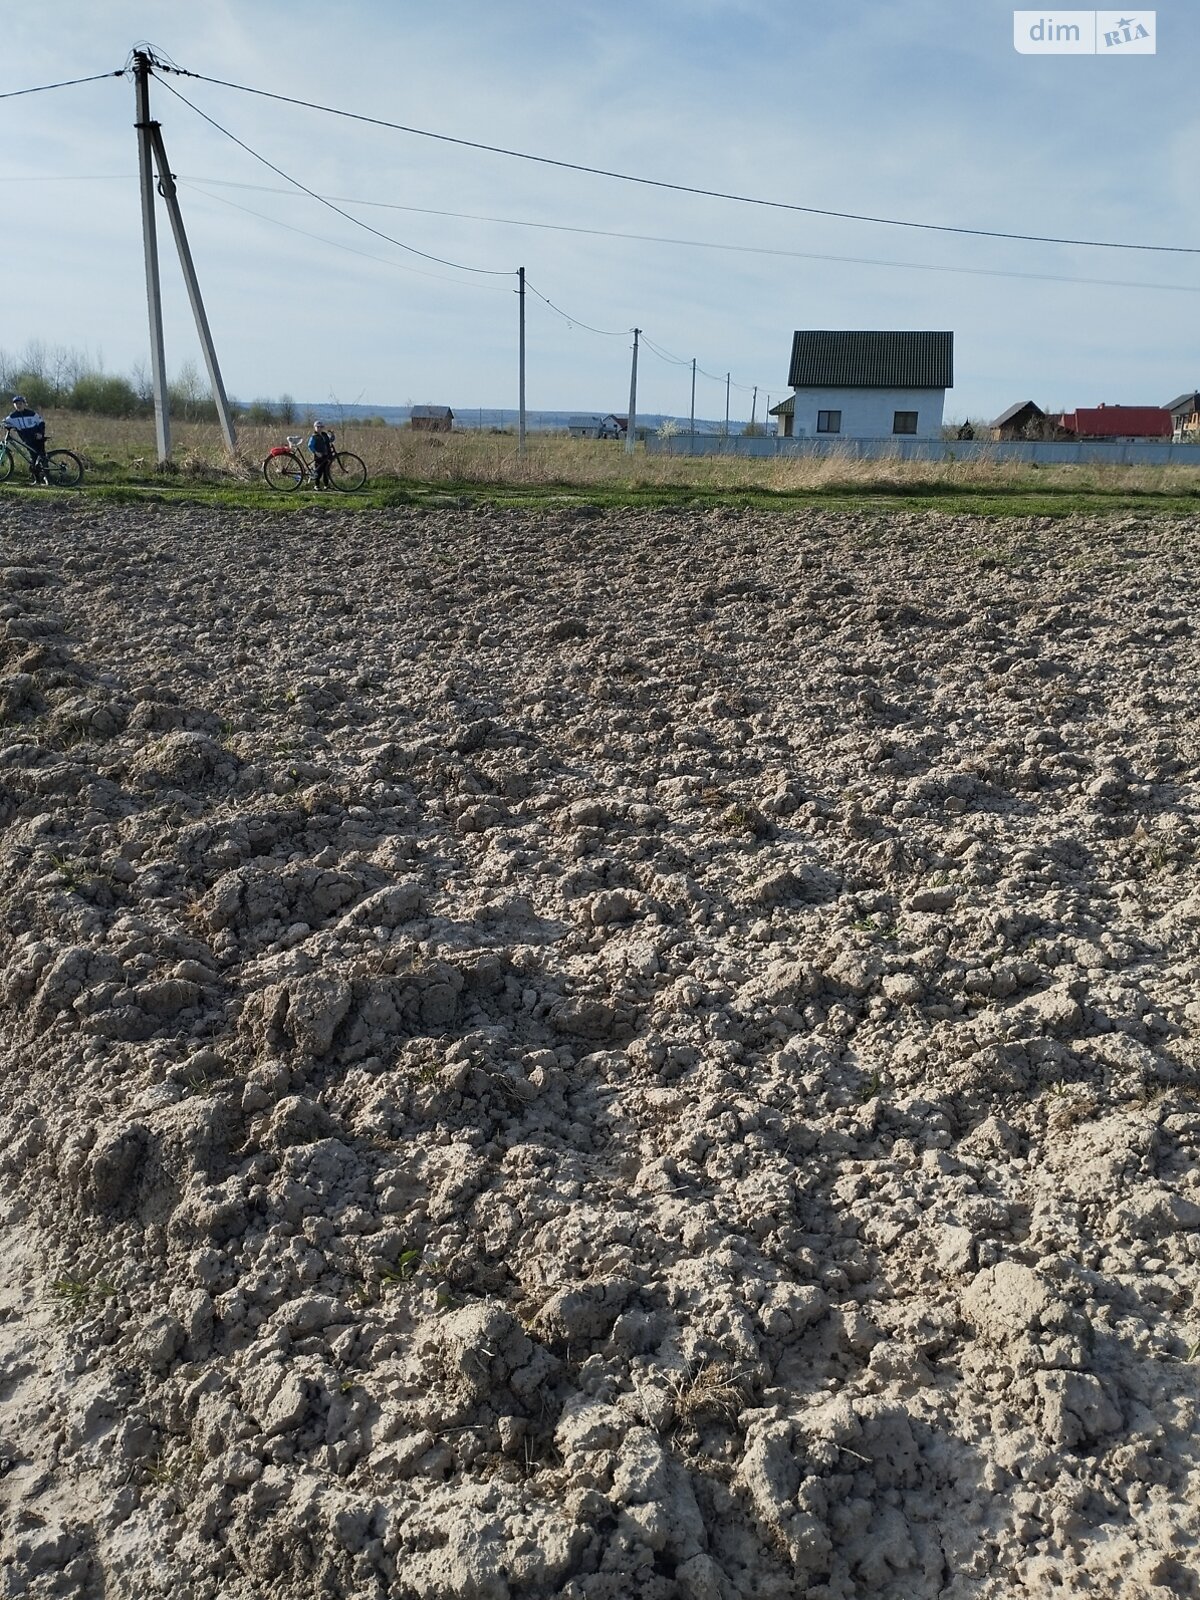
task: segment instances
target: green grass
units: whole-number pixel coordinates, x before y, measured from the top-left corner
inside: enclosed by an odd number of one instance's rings
[[[76,450],[86,462],[83,486],[71,491],[31,490],[19,474],[0,488],[0,495],[54,501],[78,495],[102,505],[182,504],[308,517],[339,511],[488,506],[557,511],[583,505],[602,510],[738,510],[791,513],[812,509],[939,511],[962,514],[1059,518],[1072,515],[1194,516],[1200,509],[1200,447],[1193,467],[1048,466],[1035,468],[1005,462],[916,462],[725,456],[677,457],[637,451],[630,456],[603,443],[534,434],[523,457],[514,438],[463,433],[435,437],[393,428],[362,429],[347,421],[338,442],[362,455],[372,476],[364,490],[349,494],[275,491],[268,487],[259,470],[266,450],[282,438],[282,427],[239,427],[239,455],[230,462],[213,426],[183,423],[174,427],[175,460],[165,468],[155,467],[152,425],[67,413],[52,419],[56,443]]]
[[[116,1296],[117,1290],[113,1284],[101,1276],[81,1277],[66,1276],[51,1282],[50,1292],[60,1313],[71,1319],[76,1319],[96,1310],[106,1300]]]
[[[785,513],[821,509],[888,513],[925,511],[995,517],[1123,516],[1189,518],[1200,516],[1200,495],[1149,491],[1082,491],[1065,488],[994,489],[986,486],[890,485],[885,488],[852,486],[786,490],[666,485],[580,488],[567,485],[423,484],[381,480],[356,493],[320,497],[308,493],[278,494],[264,485],[150,481],[86,482],[78,490],[37,493],[39,503],[81,496],[100,505],[185,505],[303,517],[404,508],[431,510],[488,507],[552,511],[584,505],[602,510],[708,510],[722,508],[752,512]],[[22,486],[0,486],[0,503],[22,496]],[[979,551],[979,559],[997,559],[989,552]]]

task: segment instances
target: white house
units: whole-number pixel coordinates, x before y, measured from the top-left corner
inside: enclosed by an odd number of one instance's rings
[[[770,412],[780,418],[780,433],[785,437],[868,439],[902,438],[939,439],[947,389],[953,385],[953,332],[812,330],[794,332],[789,379],[793,394]]]
[[[603,416],[594,414],[569,415],[567,426],[569,434],[573,437],[600,439],[619,439],[624,437],[627,426],[627,419],[610,414]]]

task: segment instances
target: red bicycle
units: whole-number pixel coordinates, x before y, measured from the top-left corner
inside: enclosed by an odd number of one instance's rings
[[[286,445],[273,447],[264,461],[263,471],[267,484],[275,490],[288,491],[299,489],[304,482],[314,477],[313,469],[309,462],[301,436],[287,436]],[[365,484],[368,475],[365,464],[356,454],[335,450],[330,467],[330,481],[336,489],[343,491],[357,490]]]

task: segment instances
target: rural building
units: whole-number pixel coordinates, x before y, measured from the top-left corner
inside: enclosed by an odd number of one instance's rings
[[[1012,405],[999,415],[990,425],[995,438],[1007,440],[1023,440],[1047,438],[1055,432],[1055,425],[1044,410],[1030,400]]]
[[[627,429],[627,418],[608,414],[604,416],[596,414],[582,414],[568,417],[568,432],[573,437],[599,439],[624,439]]]
[[[411,426],[414,430],[435,432],[452,431],[454,413],[448,406],[420,405],[413,407],[410,420]]]
[[[1076,439],[1127,441],[1161,438],[1170,440],[1173,430],[1172,413],[1165,408],[1141,406],[1109,405],[1102,403],[1096,408],[1079,408],[1058,418],[1059,427]]]
[[[1174,439],[1179,442],[1191,442],[1200,443],[1200,393],[1192,392],[1180,396],[1165,407],[1172,417],[1172,430]]]
[[[953,332],[812,330],[794,332],[789,377],[793,394],[772,410],[784,437],[871,439],[895,437],[939,439],[947,389],[953,385]]]

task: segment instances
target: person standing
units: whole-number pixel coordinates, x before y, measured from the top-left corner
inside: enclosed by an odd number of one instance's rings
[[[312,422],[312,433],[308,441],[308,448],[314,459],[314,489],[333,488],[330,471],[334,455],[334,436],[319,419]]]
[[[30,451],[32,480],[35,484],[48,485],[48,480],[45,456],[46,423],[36,409],[29,406],[25,398],[20,395],[13,395],[11,413],[4,418],[4,426],[14,431],[21,442]]]

